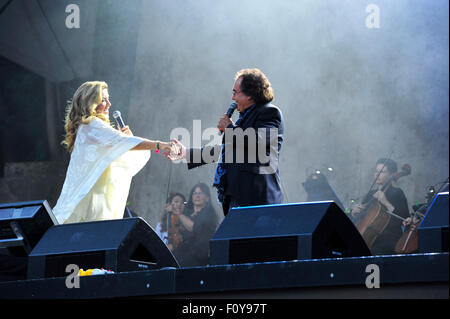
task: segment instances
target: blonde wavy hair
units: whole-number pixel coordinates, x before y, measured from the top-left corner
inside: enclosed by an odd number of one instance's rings
[[[92,121],[94,117],[98,118],[110,124],[109,118],[103,114],[96,111],[97,106],[102,102],[103,97],[102,90],[108,87],[107,83],[102,81],[90,81],[82,84],[76,91],[73,96],[72,100],[68,101],[65,118],[65,138],[62,142],[62,144],[70,154],[72,152],[78,128],[82,124],[88,124]]]

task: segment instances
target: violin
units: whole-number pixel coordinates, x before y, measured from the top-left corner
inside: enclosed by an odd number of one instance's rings
[[[182,225],[180,220],[179,215],[168,212],[168,245],[171,245],[172,250],[176,249],[180,244],[183,240],[183,237],[181,233]]]
[[[366,204],[365,208],[360,215],[362,216],[357,223],[357,228],[365,241],[369,249],[371,249],[376,239],[384,232],[390,221],[391,217],[394,217],[404,221],[405,219],[391,212],[387,211],[385,207],[376,199],[372,197]],[[397,181],[401,177],[411,174],[411,168],[409,164],[404,164],[400,172],[398,172],[389,178],[380,190],[384,192],[390,187],[393,181]]]

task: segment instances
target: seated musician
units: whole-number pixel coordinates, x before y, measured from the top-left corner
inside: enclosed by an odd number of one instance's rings
[[[395,246],[402,234],[402,219],[404,220],[410,216],[407,200],[403,191],[399,188],[394,186],[387,181],[397,173],[397,163],[391,159],[381,158],[376,163],[376,168],[374,174],[375,182],[375,186],[363,199],[361,203],[355,205],[352,210],[352,217],[361,220],[366,209],[371,197],[380,203],[382,208],[389,213],[396,214],[391,216],[387,225],[377,237],[370,248],[373,255],[390,254],[395,254]],[[390,185],[383,192],[382,187],[386,184]]]

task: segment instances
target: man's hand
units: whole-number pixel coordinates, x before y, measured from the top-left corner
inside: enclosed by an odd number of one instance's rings
[[[186,147],[180,142],[176,139],[173,139],[173,144],[174,142],[177,150],[178,148],[178,153],[173,152],[175,151],[168,152],[164,152],[163,155],[167,157],[170,161],[180,160],[186,157]]]
[[[352,217],[356,217],[358,215],[365,209],[366,205],[361,204],[357,204],[353,207],[352,212]]]
[[[217,127],[218,127],[220,131],[224,132],[227,127],[231,124],[233,124],[232,120],[226,115],[228,114],[224,114],[220,119]]]
[[[413,218],[410,217],[406,218],[406,219],[402,221],[403,226],[406,227],[410,226],[412,223],[412,219]]]
[[[385,195],[385,193],[380,190],[379,190],[372,196],[376,199],[382,204],[386,207],[389,212],[393,212],[393,211],[395,208],[387,199]]]

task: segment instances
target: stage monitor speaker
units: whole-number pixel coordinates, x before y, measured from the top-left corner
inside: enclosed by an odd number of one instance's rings
[[[98,268],[120,272],[157,269],[167,267],[179,268],[178,262],[165,244],[149,225],[141,217],[78,223],[54,226],[49,229],[29,255],[28,279],[59,277],[67,277],[66,268],[69,264],[73,264],[84,270]]]
[[[315,202],[233,208],[227,215],[210,241],[210,264],[215,265],[260,262],[300,260],[322,258],[368,256],[372,255],[363,239],[352,222],[340,208],[332,200],[323,202]]]
[[[449,252],[449,238],[448,234],[449,230],[449,192],[442,192],[437,194],[427,211],[418,228],[419,253],[436,252]]]
[[[15,203],[0,204],[0,248],[6,248],[12,255],[20,257],[27,256],[50,227],[58,224],[46,199],[39,201],[34,201]]]

